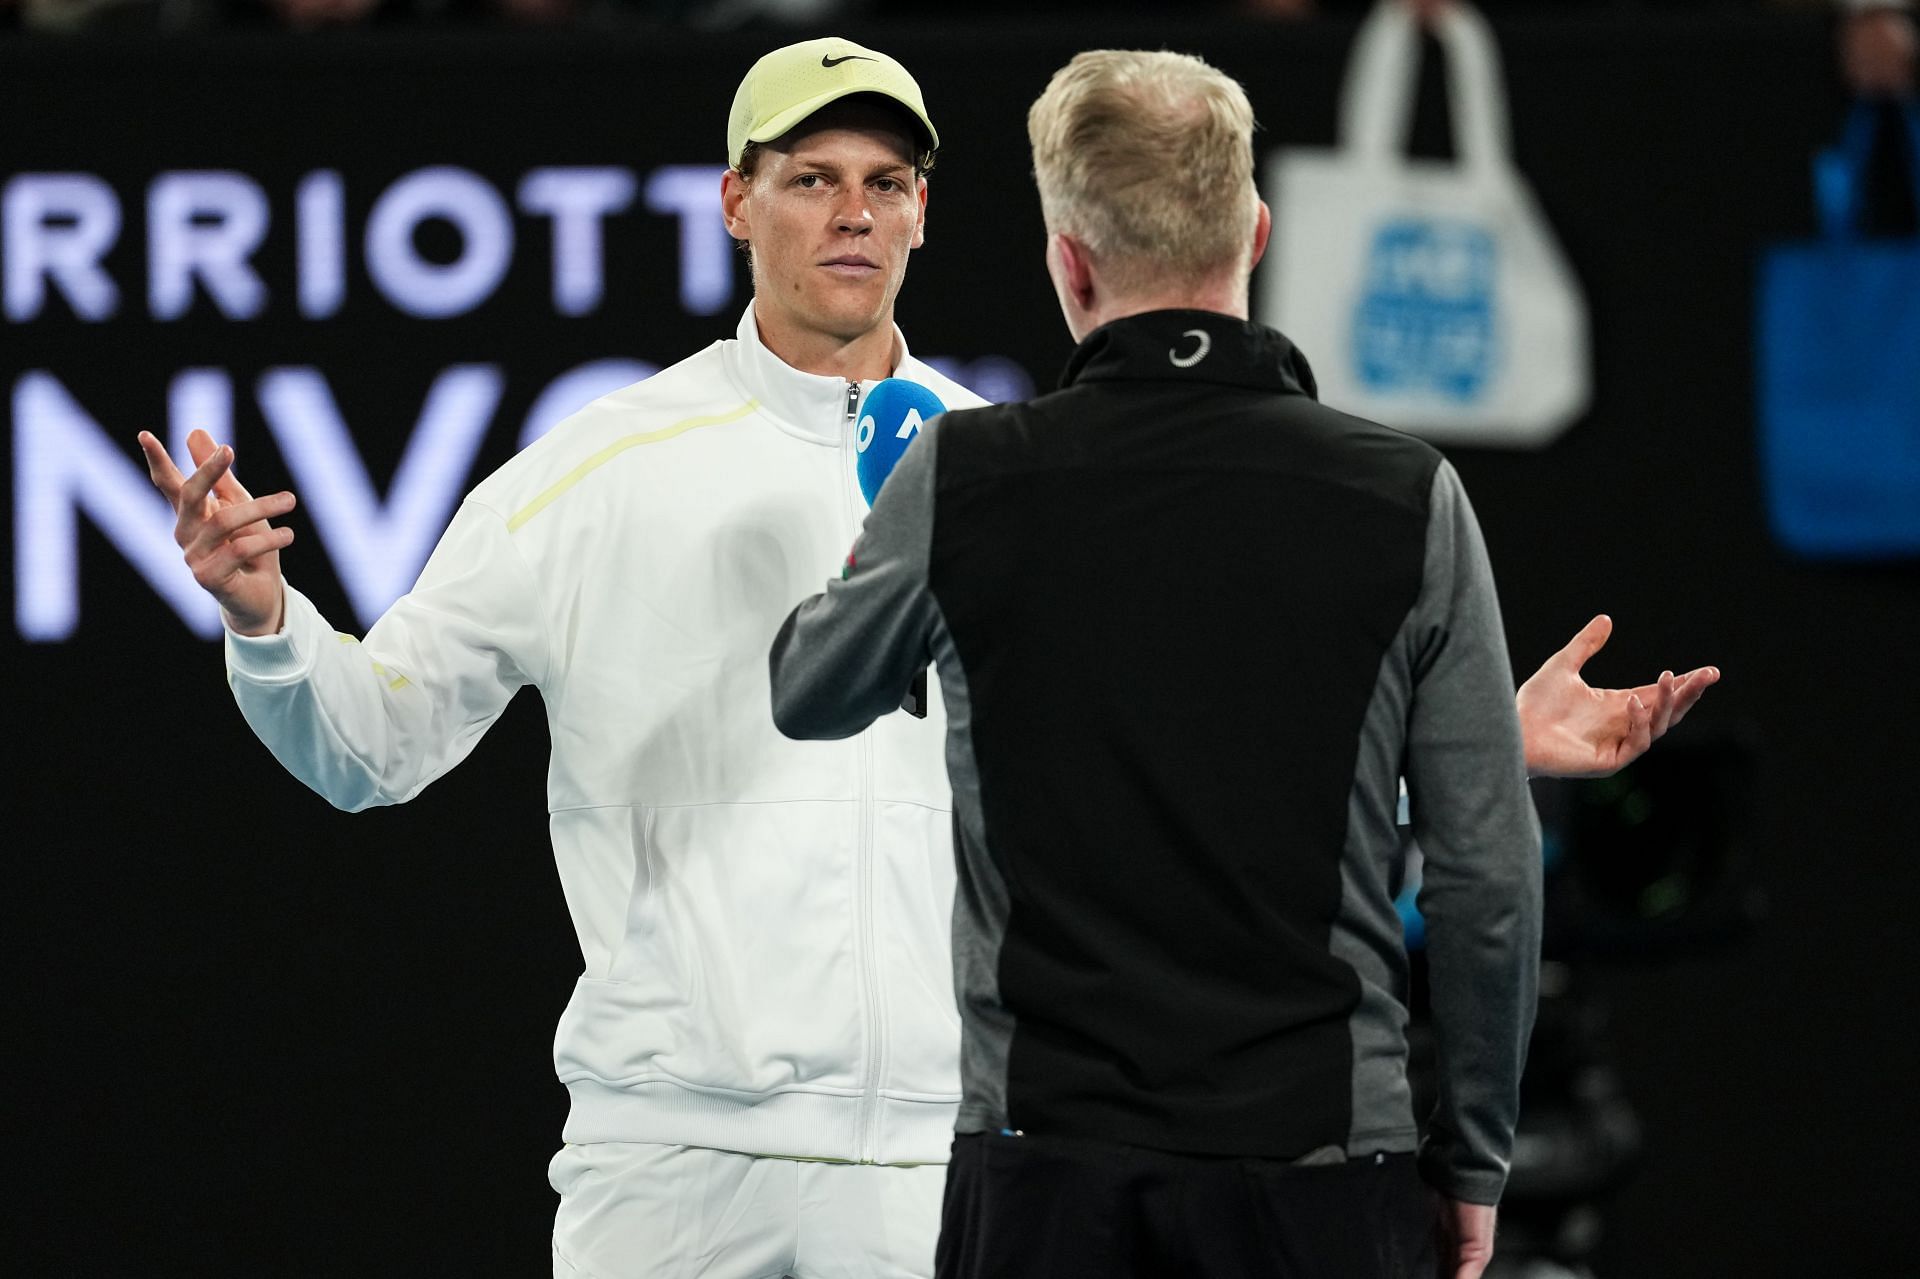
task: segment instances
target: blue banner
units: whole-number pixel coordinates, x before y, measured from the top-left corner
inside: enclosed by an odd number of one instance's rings
[[[1861,234],[1861,210],[1880,109],[1865,103],[1856,106],[1840,145],[1816,157],[1814,177],[1822,224],[1821,239],[1772,248],[1763,263],[1759,281],[1757,350],[1760,459],[1771,527],[1779,543],[1802,556],[1862,560],[1920,556],[1920,238],[1870,240]],[[1920,192],[1920,107],[1910,101],[1887,113],[1901,122],[1916,190]]]

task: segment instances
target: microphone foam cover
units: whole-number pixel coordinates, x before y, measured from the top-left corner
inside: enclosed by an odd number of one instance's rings
[[[905,450],[917,439],[925,423],[944,411],[944,404],[929,388],[902,378],[886,378],[873,385],[861,406],[856,433],[856,473],[860,487],[870,507]]]

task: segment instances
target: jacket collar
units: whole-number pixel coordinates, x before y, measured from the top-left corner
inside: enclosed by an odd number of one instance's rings
[[[765,346],[760,338],[753,305],[750,301],[736,330],[737,342],[731,349],[734,380],[743,392],[758,402],[760,410],[790,434],[821,443],[838,445],[852,430],[852,420],[848,414],[848,379],[813,374],[794,368]],[[893,329],[895,348],[894,372],[906,377],[913,362],[897,324]],[[861,383],[855,402],[873,383]]]
[[[1306,359],[1285,336],[1268,327],[1215,312],[1196,310],[1163,310],[1138,314],[1113,321],[1090,333],[1071,356],[1059,382],[1062,388],[1081,382],[1120,380],[1188,381],[1231,385],[1317,397],[1317,387]]]

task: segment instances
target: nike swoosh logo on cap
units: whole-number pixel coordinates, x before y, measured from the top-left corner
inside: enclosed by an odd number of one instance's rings
[[[846,55],[836,58],[832,58],[822,55],[821,66],[825,68],[831,68],[850,60],[878,60],[864,55]]]

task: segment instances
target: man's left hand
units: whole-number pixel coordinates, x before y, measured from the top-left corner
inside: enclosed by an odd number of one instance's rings
[[[1522,731],[1527,771],[1530,776],[1593,777],[1610,775],[1640,756],[1671,727],[1679,722],[1721,674],[1709,665],[1676,677],[1670,670],[1653,683],[1630,689],[1593,689],[1579,674],[1585,663],[1604,646],[1612,631],[1611,618],[1600,614],[1520,687],[1516,700]]]

